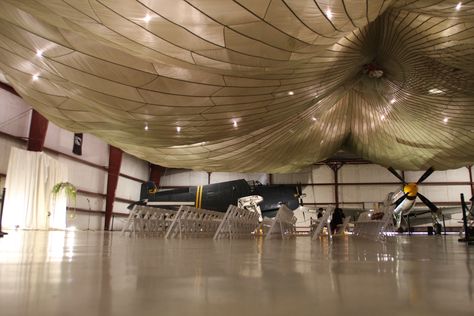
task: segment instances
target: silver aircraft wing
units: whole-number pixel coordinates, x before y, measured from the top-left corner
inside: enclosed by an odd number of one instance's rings
[[[432,224],[433,221],[430,209],[426,208],[414,208],[409,214],[404,216],[405,223],[407,222],[409,216],[410,224],[411,226],[415,226],[427,224]],[[453,214],[461,213],[463,211],[460,205],[455,207],[447,207],[439,209],[440,215],[439,213],[440,219],[444,215],[445,220],[450,220]]]

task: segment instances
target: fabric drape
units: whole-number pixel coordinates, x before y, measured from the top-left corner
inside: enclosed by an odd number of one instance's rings
[[[67,181],[68,174],[66,165],[56,160],[41,152],[31,152],[16,148],[12,148],[10,155],[5,186],[6,190],[3,225],[7,228],[38,229],[47,229],[51,228],[60,229],[66,229],[66,208],[67,198],[63,191],[55,197],[52,195],[52,188],[56,183]]]

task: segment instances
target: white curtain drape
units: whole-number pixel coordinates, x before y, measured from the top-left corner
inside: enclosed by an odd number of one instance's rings
[[[68,174],[66,165],[56,160],[41,152],[31,152],[16,148],[12,148],[9,161],[5,186],[6,190],[3,224],[5,228],[46,229],[52,228],[59,229],[66,229],[66,206],[67,200],[64,193],[60,194],[53,200],[52,189],[56,183],[67,181]]]

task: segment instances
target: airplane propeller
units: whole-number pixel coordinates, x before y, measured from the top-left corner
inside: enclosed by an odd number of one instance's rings
[[[406,183],[402,176],[398,174],[398,173],[392,166],[387,169],[404,184],[403,190],[405,194],[398,199],[394,204],[398,205],[411,195],[412,196],[417,197],[429,208],[431,212],[438,212],[438,207],[433,203],[425,196],[418,192],[417,186],[423,182],[434,172],[433,166],[426,170],[416,183]]]
[[[387,169],[404,184],[406,184],[406,183],[402,176],[398,174],[398,172],[392,167],[388,167]]]
[[[424,174],[420,177],[416,183],[416,184],[420,184],[421,183],[425,180],[434,172],[434,168],[432,167],[431,167],[427,170],[426,170]]]
[[[303,197],[307,195],[305,193],[304,195],[302,188],[302,184],[298,182],[296,186],[296,190],[297,194],[296,194],[298,198],[300,206],[304,206]]]
[[[408,195],[408,193],[405,193],[404,195],[399,198],[395,201],[395,205],[397,205],[397,206],[403,202]]]
[[[438,210],[438,208],[428,199],[423,195],[420,193],[417,194],[417,195],[424,204],[428,206],[429,209],[433,212],[437,212]]]

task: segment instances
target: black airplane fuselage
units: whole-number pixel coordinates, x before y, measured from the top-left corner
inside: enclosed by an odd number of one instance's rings
[[[263,216],[272,217],[275,215],[281,204],[286,204],[291,210],[296,209],[299,205],[296,187],[285,185],[250,185],[246,180],[237,180],[205,185],[159,191],[155,193],[149,193],[150,186],[146,182],[142,186],[140,200],[148,200],[148,205],[153,205],[165,208],[170,208],[182,205],[187,205],[199,208],[216,211],[225,212],[230,204],[237,205],[239,198],[252,195],[259,195],[263,197],[263,201],[259,204]]]

